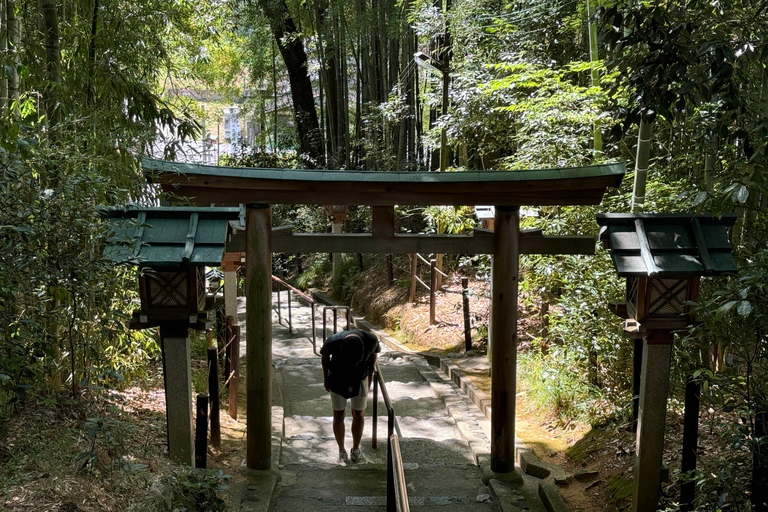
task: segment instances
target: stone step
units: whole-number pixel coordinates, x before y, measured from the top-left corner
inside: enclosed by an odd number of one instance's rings
[[[386,491],[387,425],[386,411],[382,399],[376,405],[379,416],[378,431],[378,450],[371,449],[373,393],[369,394],[362,448],[367,464],[337,465],[338,450],[333,433],[330,397],[323,387],[320,360],[306,336],[310,332],[308,308],[300,308],[292,303],[293,333],[284,325],[273,324],[273,360],[277,382],[282,395],[283,427],[279,464],[282,480],[278,485],[273,510],[277,512],[326,511],[384,511]],[[424,356],[384,348],[378,361],[394,408],[411,510],[430,512],[490,512],[500,510],[490,489],[483,484],[483,471],[477,464],[478,457],[489,452],[488,434],[490,427],[481,421],[481,415],[454,383],[430,366]],[[351,446],[351,419],[348,412],[345,424],[347,447]],[[283,300],[282,313],[287,316],[287,307]]]
[[[386,500],[386,470],[382,468],[371,468],[364,465],[348,467],[316,468],[295,464],[282,467],[283,480],[278,484],[279,497],[274,506],[274,512],[321,511],[372,511],[385,510]],[[454,510],[474,512],[491,512],[495,509],[490,489],[481,483],[479,469],[470,467],[463,469],[438,467],[430,469],[405,469],[409,502],[412,510],[448,512]]]

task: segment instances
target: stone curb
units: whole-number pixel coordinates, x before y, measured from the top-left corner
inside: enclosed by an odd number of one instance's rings
[[[273,395],[271,413],[272,434],[271,439],[272,455],[271,468],[267,470],[255,470],[245,467],[245,460],[238,470],[248,479],[232,486],[230,493],[232,500],[232,509],[242,512],[269,512],[273,509],[277,484],[281,479],[281,474],[279,468],[282,447],[284,408],[283,410],[282,390],[275,373],[273,376]]]
[[[552,485],[546,482],[543,481],[539,482],[538,493],[539,497],[542,501],[547,509],[551,512],[567,511],[568,509],[563,499],[557,489]]]

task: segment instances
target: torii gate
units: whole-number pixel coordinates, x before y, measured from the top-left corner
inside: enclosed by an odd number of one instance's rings
[[[144,158],[142,165],[150,180],[161,185],[164,191],[186,197],[197,206],[227,206],[246,205],[245,247],[228,247],[229,251],[243,250],[246,254],[247,446],[247,468],[265,470],[271,468],[271,327],[271,252],[317,252],[487,254],[493,255],[491,324],[492,398],[491,470],[498,473],[514,472],[519,254],[590,254],[594,252],[595,236],[545,236],[539,231],[521,233],[519,227],[519,206],[595,205],[600,203],[607,187],[618,187],[625,172],[625,164],[617,163],[576,168],[523,171],[419,172],[394,172],[233,168],[174,163]],[[426,205],[495,205],[495,232],[477,230],[471,235],[419,235],[395,233],[394,205]],[[271,229],[271,204],[368,205],[372,207],[373,221],[372,232],[363,234],[293,234],[290,228]]]

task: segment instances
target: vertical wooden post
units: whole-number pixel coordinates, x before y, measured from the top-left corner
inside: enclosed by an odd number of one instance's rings
[[[201,393],[197,395],[197,408],[195,438],[195,468],[207,468],[207,453],[208,415],[209,395]]]
[[[634,475],[634,490],[632,506],[632,512],[656,512],[660,494],[661,470],[666,419],[666,406],[669,383],[669,373],[673,336],[670,330],[652,330],[644,340],[640,392],[639,417],[638,421]]]
[[[437,283],[436,260],[431,258],[430,263],[430,314],[429,321],[430,325],[434,325],[436,322],[435,312],[436,306],[436,293]]]
[[[633,362],[633,430],[636,434],[639,415],[640,389],[643,354],[643,346],[644,342],[642,338],[634,339]]]
[[[417,267],[417,256],[415,253],[411,255],[411,268],[410,273],[411,283],[409,299],[409,302],[413,304],[416,300],[416,287],[417,283],[416,279]]]
[[[331,258],[332,262],[332,276],[334,289],[340,296],[341,288],[341,272],[343,260],[343,253],[333,253]],[[343,233],[343,225],[342,221],[332,217],[332,222],[331,226],[333,234],[339,234]]]
[[[698,382],[689,374],[686,381],[685,395],[681,469],[683,473],[695,471],[696,467],[699,418],[700,387]],[[695,478],[682,482],[680,497],[680,512],[688,512],[694,510],[694,503],[696,484]]]
[[[494,254],[492,268],[492,303],[491,328],[492,398],[491,470],[498,473],[514,472],[515,454],[516,368],[517,344],[517,321],[519,266],[519,206],[495,206]]]
[[[462,290],[463,315],[465,346],[465,351],[470,351],[472,347],[470,313],[469,298],[468,281],[468,277],[462,277],[461,282]]]
[[[271,434],[272,354],[271,350],[272,336],[271,307],[271,260],[272,256],[270,240],[271,222],[271,207],[266,204],[248,204],[246,212],[246,273],[245,278],[247,302],[246,309],[246,347],[247,363],[246,378],[247,400],[247,467],[251,469],[268,470],[271,466]]]
[[[233,334],[235,323],[232,316],[227,316],[225,320],[225,338],[224,361],[224,372],[228,379],[231,373],[231,364],[232,360],[231,353]]]
[[[207,350],[208,372],[208,389],[210,397],[210,420],[211,444],[215,447],[220,447],[221,443],[219,390],[218,367],[217,351],[216,347],[210,346]]]
[[[224,309],[219,309],[217,310],[215,327],[216,325],[217,347],[218,350],[217,357],[223,359],[223,355],[225,351],[226,341],[226,317]],[[227,376],[226,372],[224,375]]]
[[[751,500],[754,512],[768,512],[768,472],[766,469],[763,454],[756,450],[753,453],[752,461],[753,465],[752,471]],[[758,409],[755,411],[754,426],[754,439],[764,438],[768,433],[768,411]]]
[[[237,324],[238,321],[237,301],[238,293],[238,287],[237,270],[233,263],[230,270],[230,267],[225,268],[224,273],[224,304],[225,316],[232,316]]]
[[[240,326],[233,326],[233,342],[231,354],[232,356],[231,375],[229,383],[229,414],[233,419],[237,419],[238,411],[238,397],[240,376],[239,369],[240,347]]]

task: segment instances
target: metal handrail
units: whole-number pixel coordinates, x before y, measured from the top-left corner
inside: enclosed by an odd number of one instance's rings
[[[395,416],[391,401],[378,364],[376,363],[373,376],[374,384],[374,396],[372,426],[372,440],[371,445],[372,449],[377,449],[378,397],[378,392],[380,387],[388,418],[387,455],[387,512],[409,512],[409,507],[402,458],[399,446],[398,436],[395,432]]]
[[[391,434],[389,445],[392,452],[392,459],[396,461],[393,465],[393,475],[395,498],[395,505],[394,509],[398,512],[409,512],[409,506],[405,476],[400,449],[398,434]],[[388,510],[390,510],[389,503]]]
[[[345,311],[346,326],[345,329],[349,331],[351,324],[351,308],[348,306],[340,305],[326,306],[328,305],[322,307],[322,339],[326,339],[327,321],[327,311],[332,311],[333,325],[333,334],[338,333],[338,312],[341,310]]]
[[[309,303],[311,310],[311,336],[309,338],[313,346],[313,351],[317,356],[316,343],[316,328],[315,313],[316,301],[311,297],[272,274],[272,280],[277,284],[278,288],[276,293],[277,297],[277,306],[276,310],[278,315],[278,324],[283,325],[282,319],[281,298],[281,287],[284,287],[288,293],[288,314],[287,325],[289,333],[293,333],[291,301],[291,292],[295,293]]]

